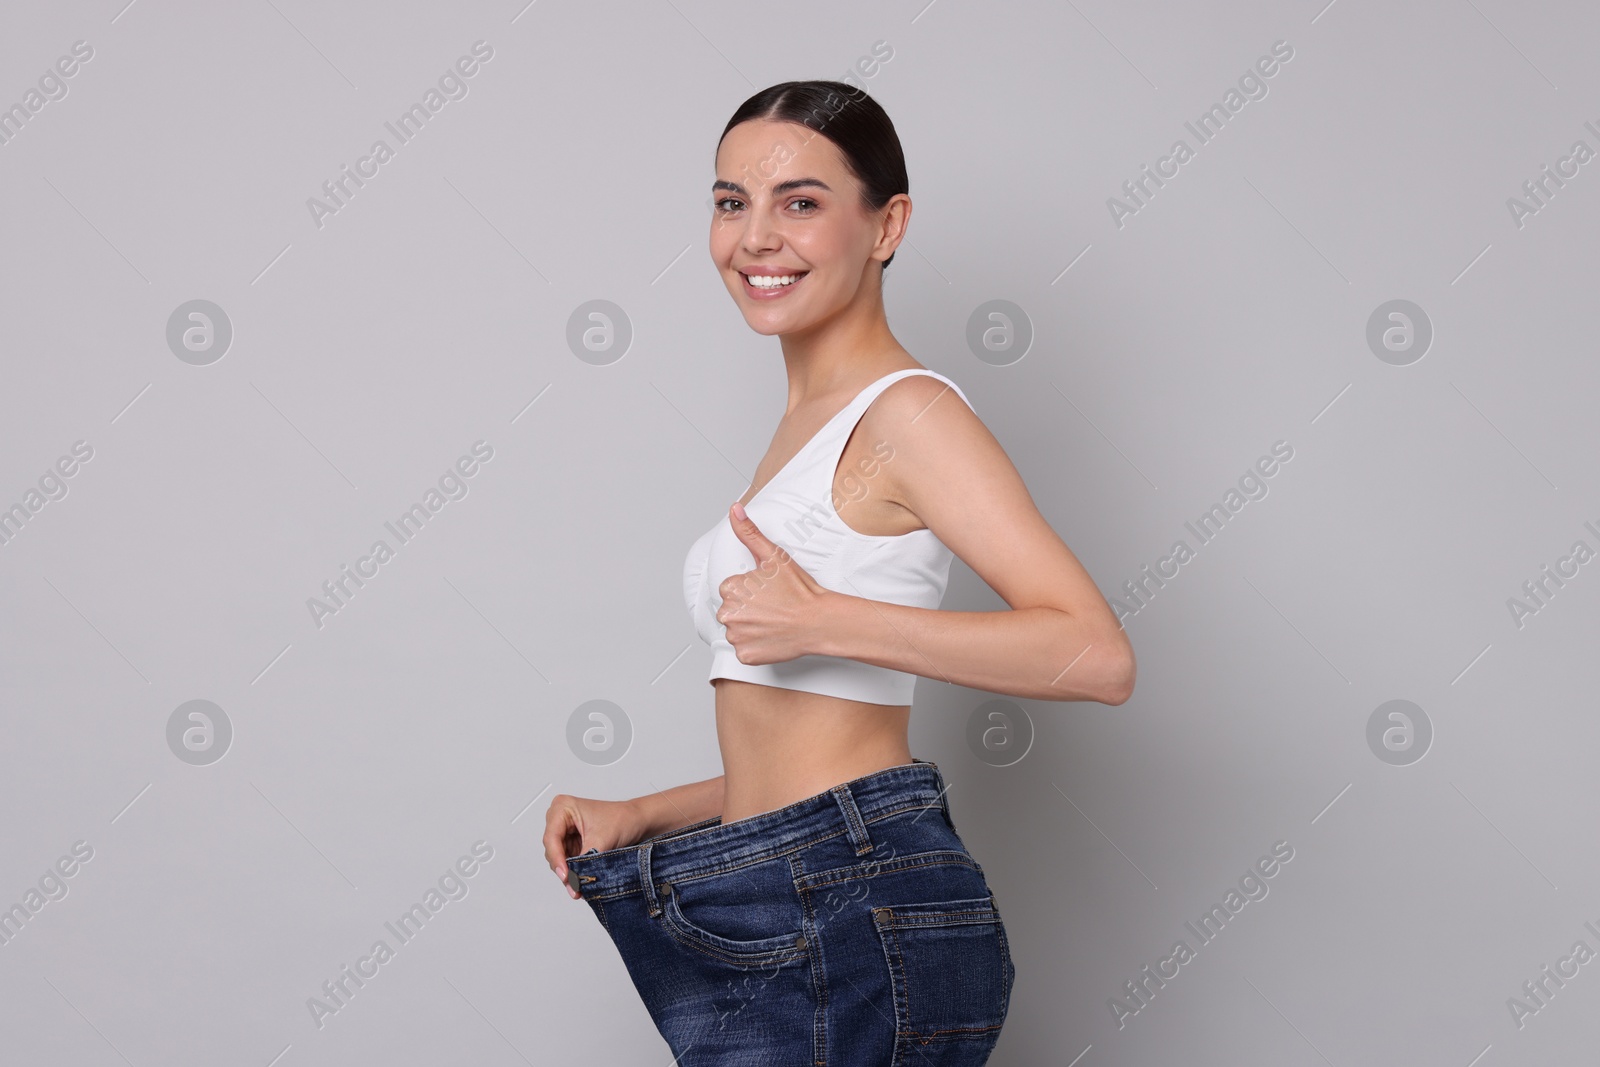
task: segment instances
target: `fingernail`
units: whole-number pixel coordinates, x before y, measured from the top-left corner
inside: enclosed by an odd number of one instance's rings
[[[732,506],[733,513],[738,519],[743,520],[746,518],[746,513],[744,507],[736,501]]]

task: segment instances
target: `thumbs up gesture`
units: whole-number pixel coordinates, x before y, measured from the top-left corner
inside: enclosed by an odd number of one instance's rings
[[[730,525],[757,563],[756,569],[727,577],[718,587],[722,603],[715,616],[725,627],[726,637],[740,662],[752,666],[786,661],[813,652],[822,601],[831,592],[818,584],[785,550],[767,538],[736,502],[730,510]]]

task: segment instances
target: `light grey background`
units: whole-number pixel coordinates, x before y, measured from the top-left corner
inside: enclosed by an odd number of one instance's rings
[[[748,483],[782,412],[785,382],[777,342],[750,333],[706,260],[715,138],[743,98],[782,79],[842,76],[883,41],[893,54],[860,80],[894,118],[908,158],[915,217],[886,282],[890,324],[913,355],[960,383],[1022,472],[1038,505],[1111,598],[1167,550],[1279,440],[1294,456],[1127,624],[1141,671],[1125,706],[1020,702],[1037,734],[1020,763],[990,767],[965,742],[969,715],[994,695],[920,681],[912,746],[946,772],[955,821],[999,896],[1019,972],[996,1064],[1489,1065],[1581,1062],[1600,1038],[1600,962],[1589,962],[1519,1027],[1507,1002],[1580,941],[1600,952],[1594,644],[1600,564],[1587,564],[1519,627],[1507,602],[1580,541],[1600,548],[1593,348],[1600,163],[1590,162],[1520,227],[1506,202],[1580,140],[1600,149],[1599,16],[1590,4],[1464,0],[1310,3],[712,3],[112,3],[4,6],[0,106],[16,103],[81,39],[94,54],[0,151],[0,342],[4,355],[0,507],[11,508],[80,440],[94,453],[0,550],[0,907],[19,902],[78,840],[94,853],[0,950],[0,1061],[87,1064],[666,1064],[670,1058],[593,914],[563,895],[541,856],[542,811],[553,791],[616,799],[718,774],[706,648],[695,639],[679,583],[686,548]],[[306,604],[481,439],[494,456],[337,614],[316,625]],[[306,1005],[479,840],[494,851],[451,901],[320,1029]],[[1278,42],[1295,50],[1255,99],[1120,228],[1106,206]],[[314,223],[306,202],[359,157],[479,39],[494,56],[336,215]],[[1397,367],[1367,346],[1368,317],[1395,298],[1416,302],[1435,330],[1424,358]],[[1421,707],[1435,732],[1424,759],[1395,767],[1368,747],[1368,718],[1397,698]],[[568,749],[568,716],[591,699],[622,707],[634,734],[622,759],[594,766]],[[191,699],[219,705],[234,731],[222,760],[191,766],[168,748],[168,719]],[[197,298],[221,307],[234,333],[222,359],[196,367],[168,347],[168,318]],[[1025,356],[982,359],[965,342],[970,316],[997,298],[1021,307],[1034,338]],[[1186,930],[1279,840],[1295,854],[1209,945]],[[619,306],[634,336],[596,364],[568,346],[568,319],[591,299]],[[1109,1002],[1182,937],[1196,956],[1120,1028]],[[957,561],[945,608],[989,611],[1005,605]]]

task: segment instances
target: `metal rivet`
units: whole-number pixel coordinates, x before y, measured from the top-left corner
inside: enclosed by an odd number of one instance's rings
[[[670,883],[662,882],[659,886],[659,891],[661,895],[670,895],[672,891]]]
[[[795,945],[796,949],[803,950],[807,948],[807,939],[802,935],[796,937]]]
[[[885,907],[872,908],[872,913],[876,921],[885,921],[890,915],[890,910]]]

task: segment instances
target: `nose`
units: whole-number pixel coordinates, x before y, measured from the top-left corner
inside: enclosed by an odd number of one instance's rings
[[[747,204],[744,214],[741,242],[746,252],[753,256],[771,252],[782,242],[776,223],[764,207],[759,208],[753,204]]]

